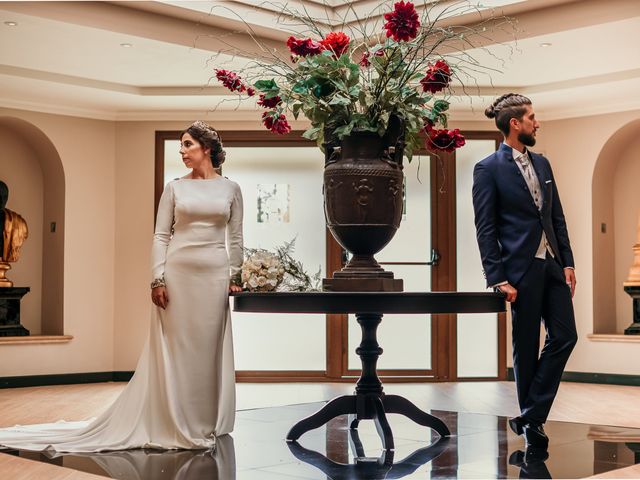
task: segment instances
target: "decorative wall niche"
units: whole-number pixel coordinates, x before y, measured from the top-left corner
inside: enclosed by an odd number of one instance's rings
[[[0,140],[4,153],[0,158],[0,178],[8,184],[10,191],[7,207],[19,212],[27,221],[30,231],[19,262],[15,263],[10,273],[15,286],[28,286],[32,290],[23,298],[22,323],[34,335],[63,335],[64,260],[65,202],[65,179],[61,159],[51,140],[36,126],[19,118],[4,116],[0,118]]]

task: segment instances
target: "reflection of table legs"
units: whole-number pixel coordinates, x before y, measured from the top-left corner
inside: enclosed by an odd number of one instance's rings
[[[355,315],[362,329],[362,340],[355,352],[360,356],[362,363],[362,373],[356,385],[356,391],[354,395],[348,395],[335,398],[313,415],[302,420],[292,427],[287,436],[287,441],[294,441],[307,431],[320,427],[336,416],[347,414],[353,416],[350,425],[350,429],[356,429],[361,420],[369,419],[374,420],[378,433],[381,438],[384,450],[394,450],[394,444],[392,432],[386,417],[386,413],[395,413],[405,415],[418,424],[432,428],[442,437],[451,435],[448,428],[440,419],[421,410],[408,400],[398,395],[384,395],[382,384],[377,374],[376,367],[378,357],[383,353],[376,339],[377,328],[382,318],[382,314],[359,313]]]

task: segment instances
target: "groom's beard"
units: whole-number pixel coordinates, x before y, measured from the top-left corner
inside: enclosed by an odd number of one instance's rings
[[[535,137],[531,134],[519,133],[518,136],[518,140],[524,145],[528,147],[532,147],[535,145],[536,141]]]

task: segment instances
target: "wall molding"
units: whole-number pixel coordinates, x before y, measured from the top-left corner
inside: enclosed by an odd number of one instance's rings
[[[607,373],[575,372],[563,372],[562,381],[570,382],[583,383],[632,386],[640,386],[640,375],[631,375]],[[512,366],[507,368],[507,380],[511,381],[515,380]]]

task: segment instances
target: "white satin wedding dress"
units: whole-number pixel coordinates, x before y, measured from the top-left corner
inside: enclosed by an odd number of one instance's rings
[[[54,450],[60,452],[93,452],[142,448],[175,449],[206,449],[214,447],[216,437],[233,431],[235,416],[235,378],[228,294],[229,281],[239,272],[243,260],[242,215],[242,196],[238,184],[223,177],[209,179],[178,179],[167,184],[160,201],[152,250],[152,279],[164,277],[169,299],[167,310],[153,307],[149,337],[143,350],[133,377],[116,401],[103,413],[93,420],[82,422],[60,422],[0,429],[0,446],[29,450]]]

